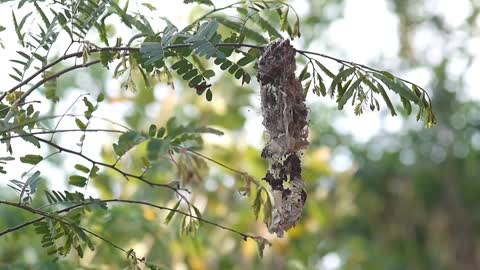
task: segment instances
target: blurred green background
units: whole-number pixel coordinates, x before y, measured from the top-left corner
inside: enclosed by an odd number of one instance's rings
[[[424,129],[421,123],[404,116],[390,117],[386,111],[369,113],[354,119],[349,105],[341,113],[320,97],[309,96],[311,145],[304,157],[304,177],[309,195],[302,221],[281,240],[270,235],[263,224],[254,220],[250,200],[239,195],[237,189],[243,184],[229,172],[211,163],[197,165],[210,167],[197,177],[187,173],[184,178],[192,188],[192,199],[206,218],[239,230],[265,236],[272,241],[272,246],[266,248],[264,259],[258,257],[255,241],[243,241],[240,237],[214,227],[203,225],[195,236],[179,236],[179,218],[167,226],[162,223],[166,213],[135,206],[111,206],[110,211],[90,214],[84,224],[101,235],[127,248],[134,248],[139,256],[170,269],[293,269],[344,270],[458,269],[471,270],[480,269],[480,111],[478,89],[480,72],[478,54],[480,46],[480,4],[476,0],[454,1],[421,1],[405,0],[365,1],[311,0],[292,2],[302,15],[302,37],[295,46],[366,63],[413,80],[431,93],[438,124],[434,128]],[[232,167],[248,172],[257,179],[263,178],[267,165],[260,157],[261,145],[250,140],[256,136],[259,143],[264,138],[258,117],[258,88],[255,83],[243,88],[227,74],[219,77],[214,86],[214,100],[210,103],[181,86],[173,90],[164,86],[150,89],[140,84],[137,93],[118,91],[108,93],[106,103],[113,108],[125,104],[123,122],[134,128],[145,129],[152,123],[162,125],[174,114],[180,122],[195,121],[221,129],[226,134],[222,139],[207,135],[202,153]],[[87,252],[82,260],[73,255],[54,263],[40,245],[40,239],[31,227],[0,238],[0,269],[123,269],[129,263],[123,254],[100,242],[94,252]],[[172,195],[157,189],[151,189],[134,181],[126,182],[117,174],[104,170],[92,184],[96,195],[103,198],[117,197],[137,199],[172,206],[176,203]],[[12,208],[0,207],[0,231],[33,218]],[[150,176],[166,184],[176,177],[175,168],[166,160]],[[146,149],[139,148],[121,165],[131,171],[139,171],[141,167],[140,157]],[[369,51],[365,57],[358,48],[379,48],[395,44],[385,55]],[[99,85],[106,85],[108,74],[94,70],[89,73]],[[105,144],[101,150],[103,160],[111,161],[113,157],[111,145]],[[48,164],[50,170],[60,170],[65,165],[59,157]],[[1,197],[14,199],[15,194],[2,184],[0,191]],[[351,16],[356,20],[365,19],[370,27],[359,30]],[[69,76],[60,80],[68,87],[76,87]],[[380,28],[385,18],[393,28]],[[86,144],[95,144],[94,138],[87,139]],[[64,139],[65,146],[75,144]],[[66,177],[59,177],[58,182],[66,181]],[[371,123],[360,118],[373,119]],[[55,181],[50,180],[51,189]]]

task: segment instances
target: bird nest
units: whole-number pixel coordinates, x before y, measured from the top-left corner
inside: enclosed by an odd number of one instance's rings
[[[301,83],[295,76],[296,63],[295,58],[296,50],[290,44],[288,40],[279,40],[268,45],[258,63],[258,72],[257,79],[261,86],[261,109],[265,128],[268,135],[268,141],[262,152],[262,158],[269,160],[269,168],[263,180],[269,183],[274,200],[274,204],[272,216],[272,222],[268,230],[281,238],[284,232],[296,225],[302,214],[307,195],[304,189],[304,182],[301,175],[302,170],[301,163],[302,152],[309,144],[307,140],[308,134],[307,109]]]

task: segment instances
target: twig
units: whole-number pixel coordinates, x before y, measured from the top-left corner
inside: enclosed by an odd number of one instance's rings
[[[85,64],[77,65],[72,66],[52,75],[41,80],[33,86],[14,102],[11,107],[9,111],[5,117],[5,119],[9,119],[13,110],[18,104],[19,102],[23,100],[35,90],[41,86],[45,83],[49,81],[57,78],[66,73],[76,69],[89,67],[89,66],[100,63],[100,60],[96,60]],[[1,102],[1,97],[0,100]]]
[[[81,97],[86,96],[83,94],[81,95],[79,95],[75,100],[67,109],[62,115],[58,121],[54,128],[54,131],[57,130],[58,127],[65,116],[71,109],[79,100]],[[50,141],[54,141],[53,140],[55,133],[52,133],[51,138],[50,136]]]
[[[44,219],[47,218],[54,220],[69,226],[77,228],[85,232],[90,234],[95,237],[126,253],[128,251],[115,244],[109,240],[89,230],[72,223],[66,221],[54,215],[41,211],[32,208],[28,206],[16,203],[5,201],[0,201],[0,204],[3,204],[15,207],[43,217]],[[42,219],[38,219],[15,227],[13,228],[17,228],[16,230],[35,223],[38,222]],[[5,233],[13,232],[10,227],[9,232],[4,231],[0,233],[0,236],[7,234]],[[29,225],[24,225],[27,224]]]
[[[231,232],[239,235],[245,240],[249,238],[252,239],[257,239],[258,236],[251,235],[225,226],[198,216],[193,215],[179,210],[167,207],[157,205],[152,203],[134,200],[120,199],[109,199],[105,200],[86,201],[63,209],[56,212],[58,214],[65,213],[78,208],[94,204],[105,203],[122,203],[142,205],[152,207],[157,209],[171,211],[200,221],[205,223]],[[4,231],[0,232],[0,237],[6,234],[16,231],[40,221],[44,220],[46,218],[57,219],[52,215],[32,208],[25,205],[18,204],[0,200],[0,204],[4,204],[23,209],[30,212],[34,214],[41,215],[42,217],[8,229]]]
[[[247,172],[245,172],[238,170],[218,161],[213,159],[193,150],[179,146],[173,146],[183,151],[185,151],[198,156],[202,158],[218,165],[239,175],[244,176],[249,176]],[[254,177],[250,177],[250,180],[258,187],[263,188],[263,186],[256,180],[252,178]]]
[[[79,129],[64,129],[62,130],[49,130],[34,132],[29,133],[25,134],[20,134],[2,138],[0,138],[0,141],[9,140],[9,139],[27,137],[34,135],[51,134],[61,133],[72,132],[96,132],[117,133],[126,133],[123,131],[118,130],[102,129],[87,129],[83,130]]]
[[[167,184],[154,183],[142,177],[129,173],[125,172],[118,168],[113,165],[98,161],[94,160],[87,156],[79,152],[74,151],[63,147],[55,143],[45,139],[36,136],[32,136],[39,141],[49,145],[63,152],[69,153],[80,157],[90,162],[94,165],[99,165],[103,167],[109,168],[121,174],[125,179],[133,178],[137,179],[151,186],[161,187],[165,188],[170,189],[178,193],[178,189]]]
[[[357,66],[362,68],[379,74],[383,74],[382,70],[377,69],[361,64],[350,61],[349,61],[334,57],[325,54],[309,51],[296,49],[296,52],[308,58],[308,59],[312,59],[307,55],[313,55],[328,59],[335,61],[340,64],[342,64],[353,67]],[[431,102],[430,96],[426,90],[420,86],[408,80],[399,77],[395,77],[402,81],[411,85],[415,86],[426,94],[430,102]]]
[[[85,116],[82,114],[66,114],[62,115],[58,115],[46,116],[29,121],[24,122],[20,124],[13,126],[3,130],[0,130],[0,133],[7,133],[12,131],[18,128],[21,128],[30,124],[43,121],[57,118],[66,116],[71,117],[78,117]],[[99,119],[105,121],[123,128],[129,131],[132,131],[132,129],[126,126],[106,118],[102,117],[92,116],[92,118]]]

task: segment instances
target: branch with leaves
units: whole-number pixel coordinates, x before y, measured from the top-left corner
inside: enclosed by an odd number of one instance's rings
[[[252,183],[257,188],[252,207],[257,219],[263,207],[263,221],[268,225],[271,221],[272,196],[262,184],[247,173],[201,154],[203,132],[221,135],[222,131],[192,124],[182,125],[173,117],[161,128],[152,124],[146,132],[117,124],[126,130],[90,128],[91,120],[103,117],[94,115],[105,96],[100,94],[93,100],[86,96],[79,97],[62,116],[52,116],[36,110],[36,104],[43,101],[31,100],[31,93],[42,90],[45,100],[54,106],[62,98],[57,91],[57,80],[65,74],[100,64],[106,69],[112,68],[113,77],[122,80],[122,88],[136,92],[138,77],[150,88],[159,81],[173,86],[173,78],[179,79],[199,96],[204,95],[207,101],[213,101],[216,74],[223,72],[231,74],[241,85],[251,84],[251,72],[271,41],[288,38],[293,39],[301,37],[300,18],[292,5],[279,1],[241,1],[217,8],[210,0],[183,1],[205,6],[209,9],[182,30],[166,18],[161,18],[163,25],[157,23],[140,12],[132,12],[128,2],[122,8],[116,1],[106,0],[70,1],[32,1],[16,0],[16,9],[35,10],[19,18],[20,11],[12,11],[12,21],[20,46],[14,59],[10,77],[16,81],[16,85],[0,93],[0,142],[5,145],[9,156],[0,158],[0,165],[15,161],[11,140],[21,139],[39,148],[44,144],[56,150],[47,157],[31,154],[19,158],[21,162],[34,166],[21,177],[28,176],[26,181],[10,180],[10,187],[19,193],[19,203],[0,202],[40,216],[36,219],[5,230],[0,236],[33,224],[39,234],[48,236],[45,241],[52,244],[57,232],[67,236],[63,249],[50,250],[57,255],[67,255],[72,247],[83,254],[83,244],[92,249],[92,244],[85,236],[90,234],[127,253],[134,270],[140,261],[132,250],[128,251],[79,226],[82,215],[69,217],[70,213],[96,205],[110,203],[137,204],[170,211],[167,221],[176,213],[184,216],[183,229],[194,230],[200,221],[256,241],[262,256],[267,241],[263,238],[247,234],[202,218],[199,211],[182,193],[187,190],[176,182],[172,184],[158,183],[147,178],[147,173],[166,160],[174,164],[181,180],[200,174],[197,167],[203,167],[206,159],[232,172],[246,184],[239,191],[245,195],[250,195]],[[387,90],[399,97],[406,114],[412,114],[412,103],[418,107],[417,120],[423,120],[428,128],[436,123],[430,96],[425,89],[414,83],[382,70],[317,52],[295,49],[296,54],[307,61],[298,75],[305,97],[311,92],[319,96],[328,96],[336,101],[339,111],[350,101],[357,116],[367,109],[379,110],[382,99],[393,117],[398,114]],[[69,185],[85,188],[90,180],[96,178],[101,167],[117,172],[127,180],[135,179],[149,187],[167,188],[180,198],[174,208],[170,208],[147,202],[123,199],[96,200],[84,199],[81,193],[46,192],[50,204],[77,203],[55,212],[44,212],[30,206],[40,180],[38,171],[31,173],[37,164],[62,152],[84,159],[89,165],[77,164],[73,167],[79,173],[69,177]],[[97,132],[118,133],[118,139],[112,146],[115,162],[111,163],[95,160],[82,152],[86,135]],[[146,151],[142,158],[142,174],[131,173],[121,168],[121,162],[130,150],[144,144]],[[114,16],[121,24],[132,30],[132,37],[126,43],[119,37],[111,37],[106,19]],[[79,151],[56,144],[53,135],[80,131]],[[60,35],[66,35],[71,42],[60,50],[62,56],[55,58],[53,49]],[[66,116],[73,117],[77,129],[56,129]],[[67,112],[78,101],[84,103],[85,111],[83,115],[74,115]],[[45,128],[43,121],[60,118],[53,129]],[[332,61],[339,69],[335,73],[324,60]],[[38,31],[25,30],[25,25],[38,25]],[[155,6],[143,3],[145,8],[156,12]],[[183,200],[188,211],[177,210]],[[98,33],[98,39],[92,42],[90,36]],[[48,134],[52,135],[50,139],[42,138]],[[235,16],[225,16],[226,11]],[[78,45],[77,52],[70,51]],[[0,173],[6,173],[1,165]],[[162,25],[157,30],[153,25]]]

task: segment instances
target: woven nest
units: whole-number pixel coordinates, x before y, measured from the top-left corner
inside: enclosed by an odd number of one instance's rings
[[[269,168],[263,180],[269,183],[274,199],[274,206],[272,216],[272,222],[269,228],[270,232],[282,237],[284,232],[295,226],[302,214],[307,195],[304,189],[304,182],[301,175],[302,170],[301,163],[302,152],[308,145],[308,124],[307,119],[308,113],[300,81],[295,76],[296,63],[295,58],[296,51],[290,44],[288,40],[280,40],[272,43],[267,46],[258,64],[258,72],[257,79],[261,86],[261,107],[264,125],[269,138],[267,143],[262,152],[262,158],[269,160]]]

